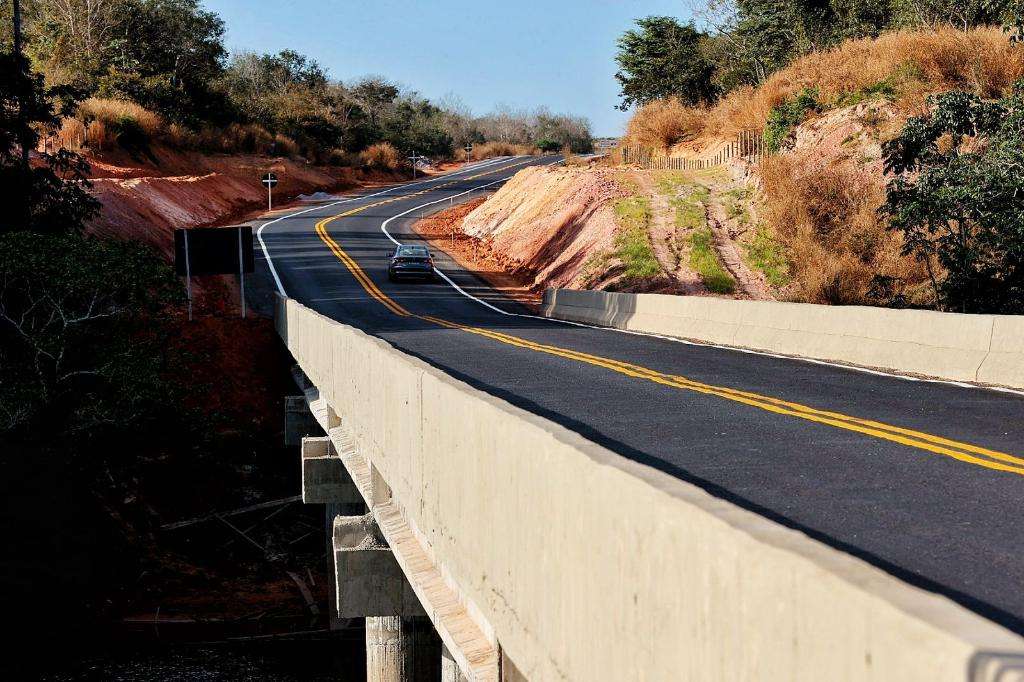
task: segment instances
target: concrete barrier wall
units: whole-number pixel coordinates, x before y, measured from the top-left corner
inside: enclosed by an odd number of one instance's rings
[[[550,680],[830,680],[966,680],[982,651],[1024,652],[1023,640],[938,596],[906,586],[877,569],[709,495],[695,487],[621,457],[557,425],[472,388],[376,339],[283,299],[278,302],[278,330],[300,365],[351,431],[358,447],[380,473],[435,560],[492,629],[506,656],[528,680]]]
[[[1024,389],[1024,316],[971,315],[914,310],[896,310],[857,306],[831,306],[791,303],[728,300],[715,298],[550,289],[544,295],[543,315],[550,317],[797,356],[840,362],[951,380],[981,382]]]

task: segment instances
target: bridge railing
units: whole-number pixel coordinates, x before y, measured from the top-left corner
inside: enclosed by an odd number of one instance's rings
[[[941,597],[909,587],[877,569],[713,496],[679,479],[622,457],[556,424],[472,387],[368,334],[326,318],[290,299],[277,301],[277,329],[293,356],[346,429],[347,448],[355,448],[383,481],[421,550],[459,595],[459,601],[500,646],[506,679],[553,680],[856,680],[992,680],[1024,650],[1022,639]],[[434,615],[451,605],[424,605]],[[392,541],[396,554],[410,540]]]

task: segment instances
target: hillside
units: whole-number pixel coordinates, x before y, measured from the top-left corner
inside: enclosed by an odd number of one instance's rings
[[[362,172],[350,168],[314,166],[287,158],[250,155],[210,155],[153,147],[143,159],[121,151],[88,156],[93,193],[101,202],[100,214],[89,224],[90,232],[103,236],[117,236],[147,243],[169,256],[171,252],[174,228],[216,224],[266,206],[266,188],[260,184],[260,175],[272,169],[278,176],[281,183],[274,189],[275,203],[282,203],[300,194],[353,186],[365,176]]]
[[[646,147],[656,157],[709,158],[746,131],[763,137],[770,153],[756,161],[739,157],[702,171],[661,171],[621,165],[596,169],[525,172],[466,218],[464,230],[498,248],[513,269],[528,269],[537,287],[611,288],[823,303],[935,307],[934,275],[941,280],[940,266],[904,253],[903,234],[889,229],[879,210],[887,196],[882,146],[899,135],[909,118],[928,112],[930,96],[957,88],[990,100],[1005,96],[1024,73],[1024,52],[1000,29],[897,31],[877,38],[850,40],[831,50],[807,55],[771,75],[761,86],[740,88],[710,106],[686,106],[674,100],[655,101],[636,111],[622,144]],[[612,178],[620,185],[617,193],[590,193],[587,187]]]

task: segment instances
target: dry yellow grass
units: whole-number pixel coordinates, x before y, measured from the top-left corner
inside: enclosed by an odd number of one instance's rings
[[[540,153],[539,149],[531,145],[516,144],[497,141],[479,143],[474,145],[472,150],[471,157],[472,160],[481,160],[501,156],[536,155]],[[457,161],[466,161],[466,155],[464,150],[457,150],[455,157]]]
[[[70,150],[75,152],[80,151],[86,142],[87,130],[85,125],[79,119],[72,117],[64,117],[61,122],[61,126],[56,133],[56,147]]]
[[[89,98],[79,105],[77,117],[87,124],[94,122],[100,122],[108,128],[116,128],[121,121],[128,120],[133,121],[146,136],[151,139],[159,135],[163,128],[163,121],[158,115],[133,102],[120,100]]]
[[[831,304],[876,304],[882,302],[869,294],[877,276],[892,278],[897,293],[902,293],[913,303],[928,304],[927,273],[921,263],[900,253],[903,242],[901,235],[887,230],[877,213],[885,197],[884,185],[876,175],[850,164],[837,164],[815,169],[802,156],[781,155],[765,158],[760,167],[764,199],[763,217],[785,249],[791,265],[792,282],[787,297],[797,301]]]
[[[921,109],[926,94],[957,88],[966,89],[987,97],[998,97],[1024,75],[1024,50],[1012,45],[1007,34],[998,28],[979,28],[964,32],[950,28],[893,32],[874,38],[848,41],[831,50],[810,54],[774,74],[757,88],[745,87],[732,92],[709,109],[681,106],[670,101],[647,105],[636,112],[627,129],[626,143],[664,148],[666,139],[733,136],[741,130],[762,130],[773,107],[807,87],[817,88],[823,101],[833,101],[843,94],[856,92],[887,79],[898,79],[899,98],[897,104],[903,113],[913,113]]]
[[[389,143],[385,142],[381,142],[373,145],[362,151],[359,156],[362,163],[366,166],[380,170],[388,170],[393,171],[399,169],[402,164],[401,156],[397,149]]]
[[[282,134],[278,134],[274,136],[274,150],[277,155],[291,158],[299,156],[300,149],[298,143],[292,138]]]
[[[112,149],[116,144],[116,136],[102,120],[94,120],[86,126],[86,146],[93,150],[102,151]]]
[[[673,145],[696,134],[701,128],[703,119],[708,115],[705,109],[683,105],[676,97],[663,100],[656,100],[641,107],[631,118],[627,126],[626,139],[628,144],[639,145],[667,153]]]

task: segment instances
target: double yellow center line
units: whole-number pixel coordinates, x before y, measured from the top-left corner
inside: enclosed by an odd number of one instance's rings
[[[777,414],[793,417],[900,444],[990,469],[1024,475],[1024,458],[914,430],[816,408],[760,394],[699,382],[683,376],[667,374],[639,365],[536,342],[487,329],[465,325],[428,315],[413,314],[382,292],[360,266],[342,249],[326,230],[326,225],[335,220],[356,214],[371,208],[455,184],[450,182],[426,190],[391,198],[344,212],[316,223],[317,234],[352,274],[368,294],[398,316],[416,318],[442,327],[479,335],[510,346],[547,354],[603,368],[627,376],[679,389],[713,396]],[[521,164],[516,164],[462,179],[468,180],[499,172]]]

